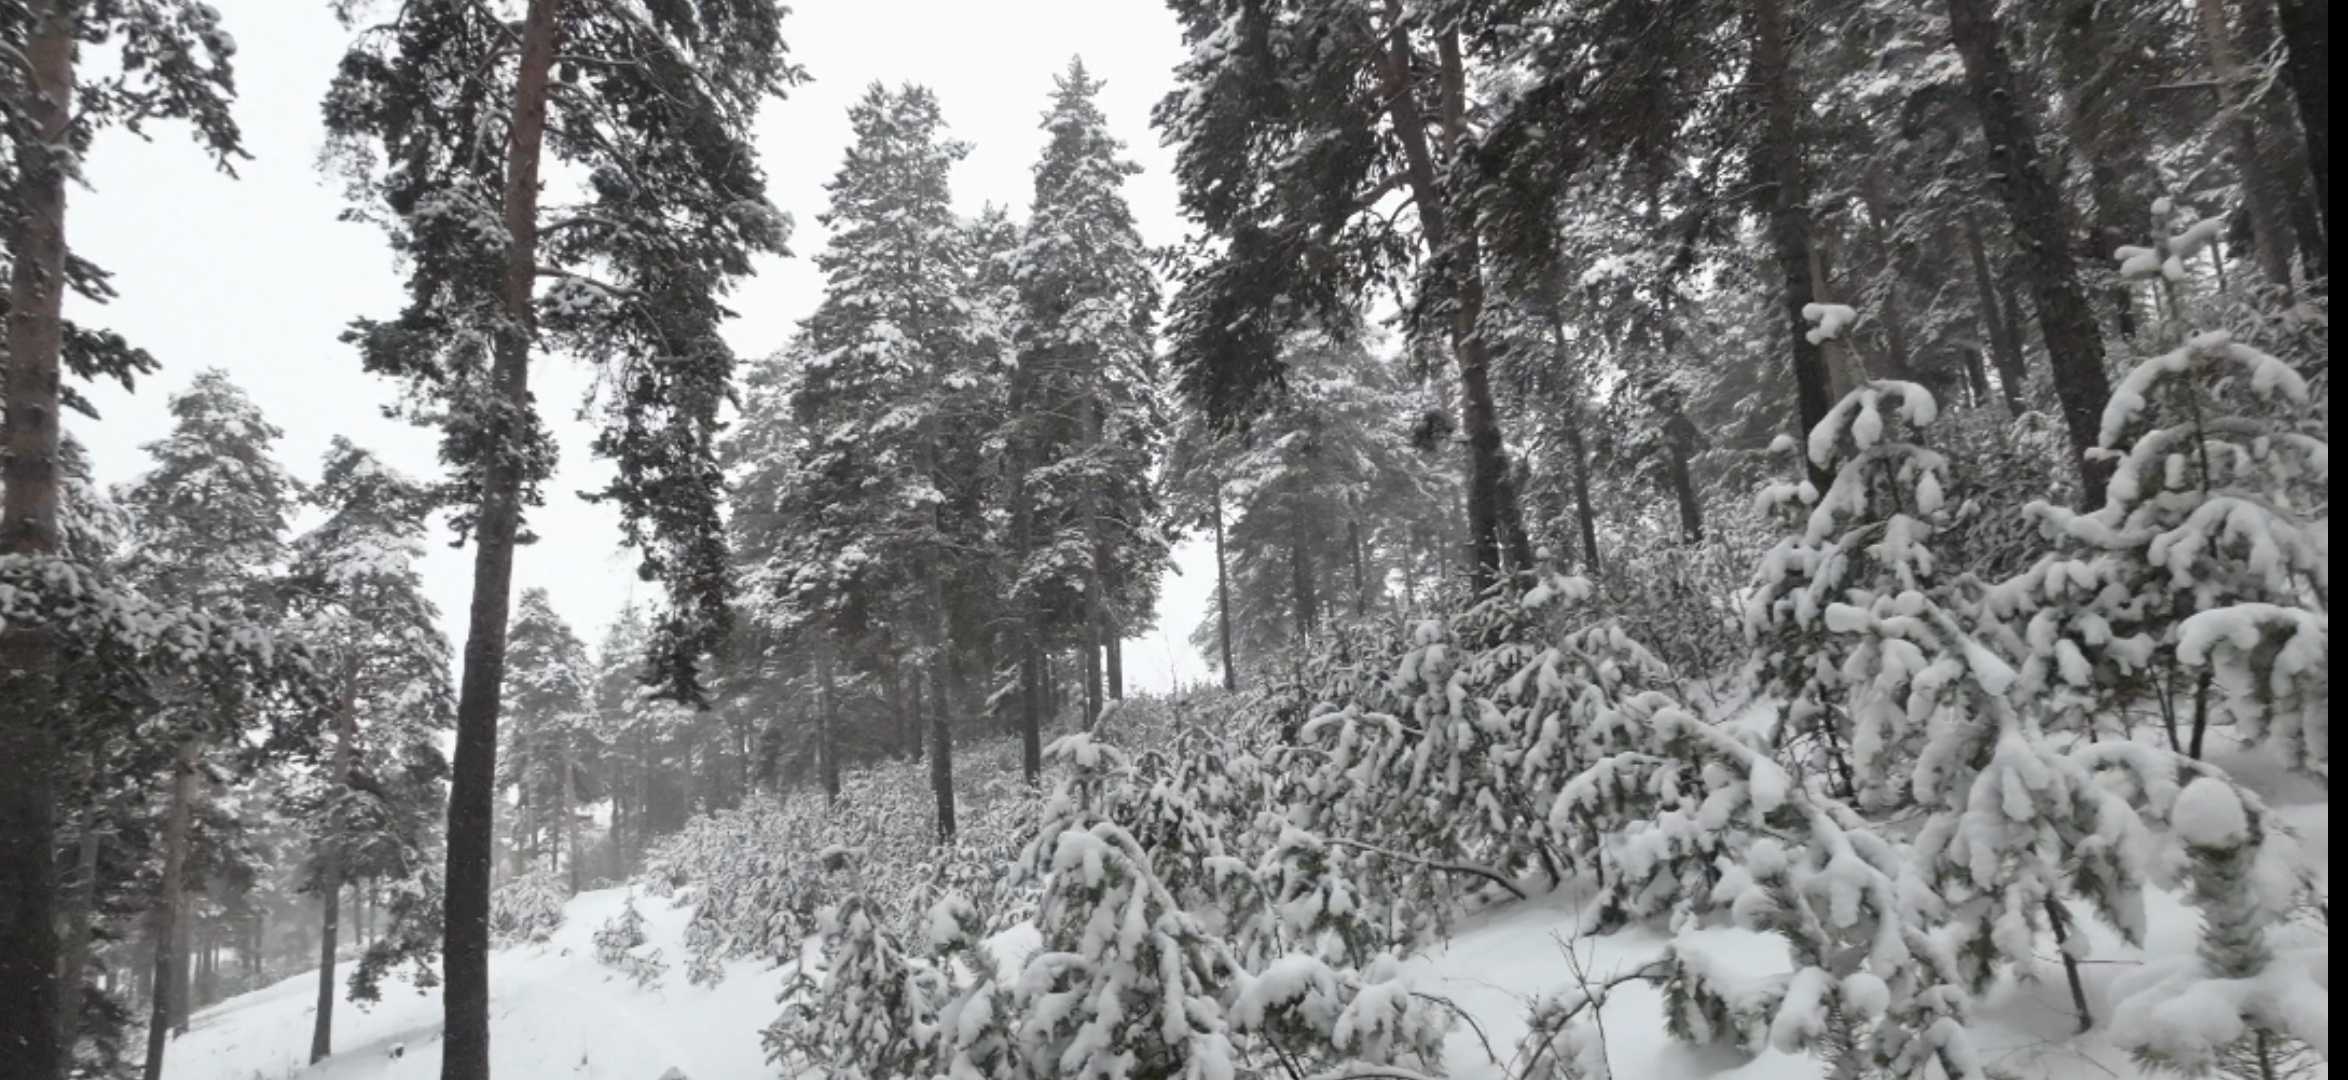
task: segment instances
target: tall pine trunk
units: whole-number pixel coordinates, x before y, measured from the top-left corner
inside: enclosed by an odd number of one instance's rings
[[[1100,441],[1100,423],[1094,399],[1088,388],[1078,394],[1079,424],[1086,452],[1085,471],[1080,485],[1078,513],[1083,528],[1088,556],[1083,580],[1085,625],[1083,631],[1085,657],[1084,674],[1085,713],[1082,727],[1089,733],[1097,722],[1104,705],[1102,658],[1106,620],[1101,563],[1103,556],[1098,519],[1098,497],[1094,473]]]
[[[345,838],[330,835],[321,858],[318,888],[321,899],[321,939],[319,981],[309,1061],[314,1064],[331,1054],[331,1036],[335,998],[334,989],[342,868],[336,850]],[[346,795],[350,788],[357,736],[358,667],[354,659],[345,662],[342,672],[342,691],[335,717],[335,743],[332,762],[333,781]]]
[[[60,317],[65,280],[65,143],[75,88],[75,5],[63,0],[29,0],[22,23],[26,37],[16,61],[15,193],[21,215],[14,224],[5,367],[0,369],[5,452],[0,458],[0,482],[6,493],[0,508],[0,555],[46,558],[59,552],[58,513],[62,327]],[[18,1076],[48,1080],[64,1066],[64,1052],[58,1045],[55,778],[60,764],[48,717],[56,693],[57,653],[53,636],[42,626],[16,626],[0,632],[0,1042]]]
[[[833,653],[834,646],[828,614],[816,635],[817,664],[819,685],[817,749],[819,779],[828,803],[837,803],[840,793],[840,778],[837,741],[837,694],[835,679]]]
[[[1833,378],[1825,351],[1808,337],[1810,324],[1803,311],[1813,302],[1812,228],[1800,118],[1807,110],[1792,64],[1785,0],[1753,0],[1753,37],[1750,83],[1755,87],[1763,114],[1762,140],[1753,158],[1756,180],[1766,193],[1770,240],[1780,282],[1781,302],[1790,339],[1800,433],[1805,435],[1823,420],[1833,404]],[[1824,480],[1819,465],[1805,461],[1814,481]]]
[[[2328,0],[2275,0],[2285,53],[2283,74],[2296,106],[2305,143],[2317,210],[2328,249]]]
[[[1405,157],[1405,177],[1419,216],[1425,245],[1438,270],[1435,277],[1450,302],[1449,338],[1460,378],[1462,426],[1468,449],[1468,500],[1472,581],[1477,592],[1491,584],[1502,570],[1529,568],[1531,559],[1490,382],[1489,351],[1479,326],[1485,295],[1475,223],[1465,205],[1455,208],[1443,182],[1445,169],[1427,138],[1427,120],[1415,81],[1419,62],[1410,43],[1401,0],[1387,0],[1388,39],[1376,58],[1394,128]],[[1465,78],[1456,31],[1447,31],[1439,38],[1437,112],[1447,148],[1453,148],[1466,130]]]
[[[146,1055],[142,1076],[147,1080],[161,1080],[165,1047],[179,1009],[177,1000],[183,991],[180,932],[186,891],[186,873],[194,776],[197,760],[197,744],[191,739],[182,739],[175,752],[164,837],[165,853],[159,900],[150,917],[149,935],[153,944],[153,983]]]
[[[580,871],[580,845],[577,821],[576,766],[571,732],[566,731],[563,736],[560,762],[561,774],[561,816],[564,850],[564,859],[569,892],[574,895],[581,891],[582,883]]]
[[[1997,286],[1978,227],[1968,214],[1964,219],[1962,230],[1974,279],[1979,321],[1988,340],[1990,356],[1998,375],[2001,396],[2011,416],[2018,417],[2026,410],[2023,394],[2024,360],[2016,329],[2001,306]]]
[[[2273,134],[2259,129],[2253,99],[2257,81],[2237,44],[2222,0],[2194,0],[2194,11],[2215,78],[2226,133],[2242,188],[2257,261],[2269,282],[2289,289],[2292,285],[2291,256],[2296,244],[2288,220],[2288,196],[2273,168],[2275,156],[2265,144]]]
[[[2029,101],[2012,67],[1992,0],[1947,0],[1952,38],[1965,66],[1988,146],[1989,166],[2006,204],[2023,268],[2035,300],[2040,329],[2082,484],[2082,507],[2100,507],[2109,468],[2088,455],[2099,439],[2102,414],[2110,393],[2103,366],[2100,329],[2085,296],[2073,255],[2071,213],[2039,160],[2033,118],[2024,111]]]
[[[488,975],[497,731],[510,609],[515,542],[520,522],[522,478],[510,448],[532,408],[526,380],[533,342],[540,160],[546,121],[549,76],[555,54],[559,0],[530,0],[523,26],[510,127],[502,211],[509,242],[500,298],[507,324],[494,343],[490,391],[496,397],[490,423],[492,451],[484,455],[481,502],[475,526],[476,564],[458,705],[446,858],[443,1080],[490,1080]]]
[[[59,1061],[56,1080],[65,1080],[71,1069],[73,1051],[79,1037],[81,1014],[88,975],[102,839],[99,817],[94,809],[86,807],[81,811],[76,849],[75,874],[65,899],[66,933],[62,943],[57,1014],[58,1028],[57,1041]]]
[[[1224,687],[1227,692],[1236,692],[1238,685],[1232,639],[1230,604],[1224,525],[1221,504],[1221,490],[1218,482],[1210,504],[1215,544],[1218,635]]]

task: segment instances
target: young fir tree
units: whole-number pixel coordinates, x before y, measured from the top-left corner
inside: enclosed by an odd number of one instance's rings
[[[233,44],[210,5],[188,0],[131,5],[87,5],[65,0],[34,0],[0,10],[0,39],[14,60],[0,99],[10,141],[0,160],[0,258],[7,266],[5,349],[0,349],[0,566],[0,578],[34,598],[49,596],[71,558],[62,548],[60,506],[64,483],[60,422],[67,407],[89,414],[88,403],[64,378],[130,380],[155,368],[154,359],[114,334],[61,318],[67,292],[100,302],[112,294],[101,270],[66,249],[67,188],[99,130],[165,119],[188,120],[200,144],[223,166],[243,150],[229,108]],[[75,692],[61,685],[61,622],[29,598],[0,629],[0,894],[14,898],[0,913],[0,1040],[27,1075],[47,1080],[66,1064],[60,1033],[55,852],[60,758],[57,698]],[[100,60],[102,75],[85,88],[78,65],[112,50],[123,60]],[[136,635],[115,645],[136,649]],[[107,632],[85,619],[80,629]]]
[[[1074,639],[1083,648],[1084,722],[1089,729],[1108,698],[1119,695],[1118,646],[1149,613],[1167,550],[1149,474],[1164,433],[1150,329],[1157,297],[1148,257],[1121,188],[1140,168],[1125,160],[1096,101],[1101,85],[1077,59],[1060,77],[1042,125],[1049,139],[1036,167],[1030,220],[1008,262],[1017,301],[1015,395],[1008,433],[1014,542],[1021,561],[1012,574],[1014,600],[1026,614],[1021,650],[1022,722],[1031,777],[1040,751],[1041,671],[1046,645]]]
[[[582,852],[578,830],[583,798],[593,789],[592,769],[603,749],[592,724],[593,674],[584,645],[551,606],[546,590],[533,588],[522,592],[508,646],[504,698],[511,708],[513,738],[500,770],[505,783],[518,792],[513,847],[517,875],[531,872],[541,850],[546,852],[547,871],[559,874],[572,894],[582,887]]]
[[[311,1048],[312,1062],[331,1054],[340,895],[344,885],[384,880],[403,882],[435,874],[425,863],[442,822],[446,762],[435,741],[448,725],[452,706],[448,643],[436,627],[437,611],[425,597],[419,564],[430,505],[428,488],[391,470],[372,454],[337,436],[328,451],[321,478],[305,499],[327,519],[294,541],[289,578],[297,628],[327,666],[335,692],[320,738],[325,767],[299,802],[301,814],[312,823],[311,874],[322,909],[318,1003]],[[404,958],[375,956],[379,967]]]
[[[493,5],[464,0],[429,0],[392,7],[381,23],[359,3],[343,9],[358,33],[326,97],[329,145],[351,180],[356,215],[382,222],[408,269],[406,306],[393,320],[361,320],[351,331],[368,368],[406,381],[414,418],[438,425],[460,530],[476,542],[475,584],[460,691],[448,861],[447,1078],[487,1077],[487,958],[498,707],[515,545],[554,455],[527,388],[531,356],[542,346],[572,352],[598,365],[608,392],[594,451],[615,461],[617,477],[601,495],[620,503],[627,541],[643,554],[639,575],[663,583],[671,605],[657,625],[653,675],[676,696],[697,701],[697,665],[723,628],[726,568],[714,446],[734,360],[720,333],[723,294],[750,271],[754,255],[781,251],[789,222],[767,202],[750,132],[759,108],[802,76],[785,56],[779,4],[697,0],[646,7],[623,0],[533,0]],[[553,189],[542,206],[541,162],[548,154],[581,182]]]
[[[187,390],[170,399],[174,425],[168,437],[144,446],[154,465],[124,495],[137,523],[137,537],[126,562],[146,593],[169,603],[231,619],[274,621],[282,609],[287,520],[297,494],[294,482],[271,455],[280,432],[220,370],[199,371]],[[158,988],[176,988],[183,984],[188,943],[181,934],[189,889],[192,822],[208,772],[207,750],[244,750],[244,735],[262,719],[244,693],[195,683],[165,697],[158,714],[147,723],[147,736],[176,746],[163,822],[164,862],[152,927]],[[181,1005],[167,989],[156,991],[145,1075],[152,1080],[161,1074],[165,1038]]]
[[[802,435],[794,496],[821,510],[807,536],[831,546],[800,546],[785,596],[827,619],[847,618],[889,635],[920,674],[917,699],[928,730],[931,776],[941,840],[955,835],[950,719],[961,701],[955,658],[956,606],[967,598],[954,585],[978,565],[973,552],[986,529],[969,497],[981,481],[981,455],[955,449],[982,444],[981,433],[994,414],[989,396],[1001,383],[996,354],[977,343],[966,297],[971,268],[971,236],[950,208],[949,172],[968,147],[947,138],[935,95],[917,85],[891,91],[875,83],[849,112],[855,140],[828,188],[832,203],[823,220],[833,233],[817,261],[827,277],[824,298],[801,328],[793,407]]]

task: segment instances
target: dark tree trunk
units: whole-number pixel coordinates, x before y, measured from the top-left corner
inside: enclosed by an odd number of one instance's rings
[[[951,660],[947,634],[948,622],[940,570],[933,565],[928,575],[928,599],[931,609],[929,636],[931,640],[926,666],[928,678],[927,708],[931,743],[929,769],[931,785],[936,802],[936,822],[940,843],[951,843],[956,836],[957,826],[952,771],[952,747],[949,714],[954,698],[949,688]]]
[[[335,998],[334,987],[340,903],[339,880],[330,866],[322,870],[320,886],[321,920],[320,924],[319,975],[314,1026],[308,1060],[313,1064],[331,1055],[331,1032]]]
[[[1040,783],[1042,715],[1045,707],[1045,662],[1037,641],[1039,634],[1033,614],[1029,612],[1023,620],[1023,636],[1020,646],[1019,674],[1021,682],[1020,709],[1020,727],[1023,777],[1032,786]]]
[[[149,935],[154,946],[154,970],[147,1049],[143,1073],[144,1080],[161,1080],[165,1046],[173,1025],[183,981],[179,975],[181,914],[185,903],[188,838],[197,748],[192,740],[182,740],[175,753],[165,831],[165,853],[159,901],[150,918]]]
[[[458,705],[445,874],[443,1080],[490,1080],[488,972],[497,731],[510,609],[514,550],[521,512],[521,481],[514,455],[502,451],[523,433],[517,429],[533,408],[526,383],[535,327],[533,292],[536,269],[540,159],[546,120],[549,74],[555,57],[559,0],[530,0],[524,21],[513,102],[502,210],[509,241],[500,300],[509,326],[495,340],[490,387],[505,418],[490,421],[492,446],[483,465],[481,504],[475,525],[476,563]]]
[[[1366,575],[1364,548],[1358,514],[1349,514],[1347,521],[1347,534],[1354,598],[1351,611],[1357,618],[1366,612],[1369,594]]]
[[[1091,470],[1101,439],[1100,424],[1095,402],[1090,392],[1078,394],[1079,428],[1087,454],[1086,470],[1080,484],[1078,513],[1084,529],[1087,559],[1082,585],[1084,594],[1085,703],[1084,730],[1092,731],[1104,707],[1103,664],[1102,654],[1108,634],[1102,568],[1105,552],[1102,544],[1096,482]]]
[[[1227,692],[1236,692],[1238,680],[1233,651],[1224,526],[1221,508],[1220,488],[1219,483],[1211,502],[1212,521],[1215,541],[1218,636],[1224,687]]]
[[[0,358],[1,436],[0,554],[42,558],[57,554],[62,330],[60,314],[65,282],[65,159],[49,149],[64,143],[73,106],[76,12],[80,5],[61,0],[31,0],[19,25],[26,36],[12,68],[17,121],[13,183],[19,214],[7,247],[12,259],[5,358]],[[31,626],[0,630],[0,1044],[14,1076],[51,1080],[65,1065],[65,1051],[59,1047],[55,777],[60,763],[48,716],[56,695],[57,645],[46,628]]]
[[[2285,54],[2283,77],[2291,92],[2299,116],[2318,213],[2328,251],[2328,0],[2276,0]]]
[[[2025,411],[2023,392],[2025,373],[2024,360],[2016,328],[2009,318],[2010,313],[2001,309],[2000,296],[1977,224],[1968,215],[1964,220],[1963,235],[1974,277],[1979,319],[1988,342],[1991,360],[1998,374],[2001,395],[2011,415],[2017,417]]]
[[[563,736],[559,765],[561,772],[561,820],[564,850],[563,855],[569,893],[575,896],[581,889],[579,837],[577,827],[576,766],[571,735],[567,730]]]
[[[2264,144],[2272,135],[2259,129],[2253,99],[2256,80],[2236,43],[2222,0],[2194,0],[2194,12],[2210,58],[2235,166],[2240,180],[2258,262],[2267,280],[2288,290],[2292,284],[2290,260],[2296,244],[2288,223],[2287,196],[2273,170],[2273,155]]]
[[[1988,146],[1990,168],[2006,203],[2016,244],[2023,253],[2022,264],[2034,295],[2040,328],[2082,483],[2082,507],[2100,507],[2109,468],[2088,456],[2098,441],[2102,413],[2109,395],[2097,322],[2086,300],[2072,252],[2070,214],[2052,180],[2038,161],[2034,122],[2008,56],[1992,0],[1947,0],[1952,37],[1967,71]]]
[[[819,689],[817,746],[819,779],[828,803],[836,804],[840,795],[840,777],[837,738],[838,712],[833,656],[834,644],[828,620],[818,631],[816,643]]]
[[[1508,557],[1519,571],[1531,565],[1530,546],[1522,522],[1490,381],[1488,348],[1478,328],[1485,297],[1475,225],[1468,206],[1452,206],[1452,194],[1444,186],[1445,168],[1426,138],[1427,126],[1414,81],[1417,62],[1399,0],[1387,0],[1388,40],[1376,57],[1390,114],[1405,157],[1405,174],[1421,223],[1425,244],[1438,269],[1436,279],[1451,301],[1450,340],[1460,377],[1462,425],[1468,448],[1468,500],[1472,583],[1479,593],[1496,579]],[[1448,151],[1466,131],[1465,77],[1455,30],[1439,37],[1437,110]]]
[[[1109,700],[1121,701],[1124,696],[1124,672],[1122,656],[1122,629],[1113,615],[1110,620],[1110,629],[1105,642],[1105,670],[1106,692]]]
[[[340,888],[342,884],[342,870],[334,847],[347,838],[329,837],[329,849],[321,855],[318,885],[322,908],[319,982],[309,1061],[314,1064],[330,1055],[335,996],[334,989]],[[356,748],[358,670],[355,660],[346,660],[341,673],[342,689],[335,718],[336,738],[332,763],[333,783],[348,791]]]
[[[66,932],[63,940],[58,1011],[58,1053],[60,1061],[56,1080],[64,1080],[70,1072],[74,1047],[78,1040],[92,941],[92,921],[96,899],[102,838],[96,811],[85,807],[80,814],[74,877],[64,901]]]
[[[1833,379],[1824,350],[1807,337],[1811,325],[1803,312],[1813,301],[1812,229],[1800,119],[1806,109],[1792,64],[1785,0],[1753,0],[1753,39],[1750,82],[1756,89],[1764,116],[1762,140],[1754,155],[1755,178],[1765,191],[1772,248],[1781,284],[1781,300],[1790,341],[1801,437],[1823,420],[1833,404]],[[1814,481],[1823,489],[1823,470],[1804,459]]]
[[[1299,537],[1290,543],[1291,580],[1294,623],[1299,645],[1309,641],[1318,625],[1318,603],[1310,552]]]

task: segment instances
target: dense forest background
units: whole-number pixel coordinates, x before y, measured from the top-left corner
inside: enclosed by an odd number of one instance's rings
[[[2324,1070],[2329,866],[2220,755],[2253,752],[2328,788],[2328,11],[2310,0],[1844,2],[1840,0],[1171,0],[1186,56],[1147,123],[1171,151],[1186,237],[1145,244],[1128,197],[1139,117],[1111,117],[1081,57],[1054,74],[1026,204],[957,212],[951,103],[916,82],[862,89],[808,250],[768,194],[755,131],[825,59],[789,50],[786,11],[746,0],[427,0],[341,7],[348,43],[321,105],[324,175],[399,257],[401,292],[350,318],[338,349],[398,390],[393,413],[436,439],[437,467],[404,471],[348,438],[295,463],[228,361],[174,393],[135,482],[97,484],[71,432],[100,426],[83,386],[138,381],[169,361],[101,325],[109,277],[66,244],[79,157],[93,142],[181,127],[224,169],[240,161],[230,36],[204,4],[8,0],[6,504],[0,546],[0,1038],[7,1077],[164,1076],[171,1038],[203,1006],[317,968],[313,1061],[332,1052],[336,987],[439,986],[448,1078],[488,1076],[490,948],[543,935],[578,891],[630,882],[694,905],[688,978],[817,940],[824,959],[766,1034],[779,1067],[876,1076],[1419,1076],[1454,1017],[1391,973],[1460,911],[1585,888],[1594,932],[1728,922],[1785,940],[1794,969],[1759,986],[1724,978],[1690,947],[1626,976],[1663,987],[1676,1038],[1817,1055],[1839,1076],[1983,1076],[1968,1035],[1976,996],[2040,979],[2146,1068],[2270,1078]],[[514,574],[560,485],[543,369],[583,367],[596,483],[643,591],[608,627],[576,627]],[[2093,1008],[2088,927],[2137,941],[2147,892],[2178,896],[2206,919],[2200,951]],[[737,356],[724,332],[743,282],[785,254],[821,275],[821,298],[773,355]],[[1598,985],[1536,1004],[1521,1079],[1606,1076]],[[1153,630],[1187,638],[1216,683],[1134,701],[1126,644]],[[1196,625],[1154,626],[1176,549],[1212,552],[1213,600]],[[445,526],[475,559],[463,618],[431,601],[422,567]],[[1044,939],[1016,981],[986,979],[980,941],[1015,925]],[[639,931],[614,923],[605,962],[656,980]]]

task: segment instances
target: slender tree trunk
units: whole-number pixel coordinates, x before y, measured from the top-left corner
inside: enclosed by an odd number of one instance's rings
[[[576,766],[572,736],[567,730],[563,736],[560,762],[561,774],[561,817],[568,888],[572,895],[579,893],[582,887],[580,871],[580,846],[577,822]]]
[[[1299,536],[1290,542],[1292,600],[1297,638],[1300,645],[1309,641],[1317,627],[1318,602],[1310,553]]]
[[[1356,617],[1363,615],[1367,608],[1369,593],[1366,575],[1364,548],[1358,513],[1349,513],[1347,520],[1347,535],[1354,597],[1350,612]]]
[[[1092,472],[1100,441],[1100,423],[1095,402],[1089,391],[1078,394],[1079,424],[1087,455],[1086,468],[1080,484],[1078,513],[1084,527],[1088,557],[1083,580],[1085,621],[1084,632],[1085,665],[1084,672],[1085,711],[1083,729],[1092,731],[1105,704],[1102,666],[1106,621],[1101,563],[1105,555],[1101,542],[1095,478]]]
[[[1107,698],[1120,701],[1124,698],[1124,673],[1122,655],[1122,629],[1113,614],[1110,619],[1110,631],[1105,642],[1105,673]]]
[[[336,970],[340,900],[340,883],[330,861],[321,871],[320,892],[321,919],[320,924],[319,973],[315,1018],[308,1060],[313,1064],[331,1055],[332,1022],[335,1000],[334,985]]]
[[[1998,374],[2001,395],[2010,415],[2018,417],[2025,411],[2023,392],[2025,375],[2024,360],[2015,327],[2001,307],[1998,290],[1978,227],[1969,215],[1964,218],[1963,237],[1974,277],[1979,319],[1988,342],[1992,363]]]
[[[1417,66],[1400,0],[1386,0],[1389,39],[1376,58],[1391,117],[1405,157],[1405,172],[1428,252],[1438,267],[1436,278],[1451,300],[1450,342],[1460,376],[1462,425],[1468,448],[1468,498],[1472,584],[1479,593],[1504,569],[1503,556],[1513,559],[1517,570],[1531,566],[1530,543],[1523,527],[1491,387],[1487,345],[1478,328],[1485,297],[1474,221],[1454,219],[1455,210],[1464,219],[1470,212],[1464,207],[1454,208],[1443,184],[1444,171],[1426,137],[1427,128],[1413,76]],[[1448,146],[1466,130],[1464,72],[1455,31],[1440,37],[1438,64],[1441,92],[1436,104]]]
[[[837,741],[837,694],[834,671],[832,634],[827,615],[823,626],[818,630],[816,644],[819,688],[817,745],[819,778],[828,803],[836,805],[840,795],[840,782]]]
[[[1220,487],[1219,482],[1210,503],[1215,544],[1218,638],[1224,687],[1227,692],[1237,692],[1238,679],[1233,650],[1227,564]]]
[[[2262,271],[2270,282],[2288,289],[2292,286],[2290,259],[2295,243],[2287,221],[2286,196],[2271,166],[2272,156],[2262,144],[2265,136],[2256,125],[2252,100],[2254,77],[2235,41],[2222,0],[2194,0],[2195,16],[2211,61],[2236,170],[2243,187],[2244,204],[2253,236],[2253,247]]]
[[[2037,155],[2034,121],[2025,110],[2031,98],[2023,93],[2008,56],[1992,0],[1947,0],[1952,37],[1967,71],[1989,150],[1989,165],[2003,195],[2035,299],[2040,328],[2082,483],[2082,504],[2086,507],[2101,506],[2109,468],[2087,455],[2099,440],[2101,417],[2110,392],[2103,368],[2101,334],[2073,259],[2071,215]]]
[[[1754,34],[1750,81],[1756,88],[1764,115],[1762,139],[1753,160],[1757,181],[1766,190],[1770,237],[1781,285],[1781,300],[1791,345],[1800,435],[1805,435],[1823,420],[1834,403],[1834,379],[1825,352],[1807,336],[1811,325],[1803,311],[1813,302],[1812,229],[1800,119],[1806,108],[1791,61],[1789,28],[1784,0],[1753,0]],[[1804,458],[1813,480],[1823,489],[1823,469]]]
[[[949,713],[954,698],[949,688],[951,663],[942,572],[934,563],[927,572],[927,599],[931,612],[927,633],[930,638],[926,668],[928,684],[925,696],[929,723],[930,751],[929,774],[936,805],[936,823],[940,843],[950,843],[956,836],[957,826],[952,774],[952,746]]]
[[[184,885],[178,909],[172,972],[174,977],[171,998],[171,1029],[174,1038],[187,1035],[193,990],[194,928],[192,896]]]
[[[317,998],[309,1061],[314,1064],[331,1054],[338,922],[342,869],[334,848],[348,838],[330,837],[327,851],[321,855],[318,886],[321,899],[321,944]],[[342,670],[342,690],[335,718],[336,738],[332,762],[333,784],[349,791],[357,739],[358,666],[354,658],[346,661]]]
[[[62,943],[59,1000],[57,1013],[59,1066],[56,1080],[66,1080],[78,1038],[92,943],[92,919],[95,906],[102,838],[96,810],[85,807],[80,814],[74,877],[65,900],[66,933]]]
[[[509,241],[500,298],[508,325],[495,341],[490,383],[496,407],[490,427],[493,447],[483,464],[482,501],[475,525],[476,565],[458,707],[446,859],[443,1080],[490,1080],[488,959],[497,730],[510,608],[515,540],[519,526],[522,481],[514,455],[503,450],[521,434],[532,407],[526,382],[535,326],[533,291],[536,269],[540,159],[546,120],[549,74],[555,57],[559,0],[530,0],[523,25],[509,136],[503,218]]]
[[[2299,116],[2318,213],[2328,251],[2328,0],[2276,0],[2285,56],[2283,77],[2291,92]]]
[[[176,971],[181,908],[184,904],[192,793],[198,748],[193,740],[182,739],[175,753],[164,838],[165,855],[161,881],[161,895],[150,919],[149,934],[154,946],[154,972],[144,1080],[161,1080],[165,1045],[172,1028],[180,981]]]
[[[20,25],[25,36],[9,80],[16,110],[14,191],[19,211],[8,246],[12,262],[5,358],[0,358],[1,444],[0,556],[46,558],[59,552],[58,514],[62,326],[59,318],[64,289],[66,132],[74,104],[76,5],[66,0],[28,0]],[[48,717],[56,691],[56,642],[45,626],[0,629],[0,1043],[7,1079],[49,1080],[64,1067],[65,1051],[56,1044],[59,1020],[55,784],[60,762]]]
[[[1045,705],[1045,661],[1038,643],[1039,632],[1034,614],[1031,610],[1023,615],[1019,662],[1021,685],[1020,720],[1023,777],[1030,786],[1040,784],[1042,715]]]

